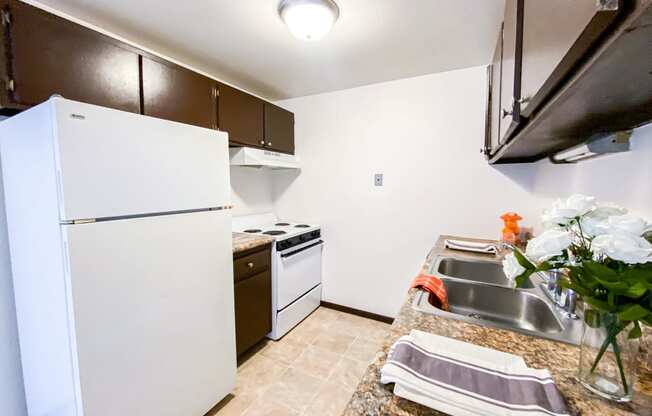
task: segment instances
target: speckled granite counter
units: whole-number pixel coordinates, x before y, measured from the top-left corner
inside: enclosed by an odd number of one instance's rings
[[[391,330],[375,360],[368,368],[344,412],[344,416],[407,415],[444,415],[444,414],[406,400],[393,396],[393,385],[383,386],[380,382],[380,370],[384,363],[390,346],[400,337],[407,334],[413,329],[417,329],[521,356],[530,367],[548,369],[555,380],[558,387],[566,399],[571,415],[604,416],[619,415],[652,415],[652,370],[650,336],[642,347],[643,353],[634,402],[627,404],[615,404],[590,393],[576,381],[575,376],[579,358],[579,348],[570,345],[532,337],[504,330],[484,327],[472,324],[421,313],[412,308],[412,302],[418,290],[413,289],[408,292],[405,302],[392,326]],[[442,254],[460,257],[472,257],[493,258],[485,255],[467,253],[445,249],[443,243],[446,238],[459,238],[448,236],[441,236],[429,254],[423,267],[424,271],[428,269],[433,258]],[[487,241],[470,239],[464,239],[472,241]]]
[[[237,253],[270,243],[275,240],[271,237],[263,236],[259,235],[255,235],[243,233],[234,232],[232,233],[233,241],[233,253]]]

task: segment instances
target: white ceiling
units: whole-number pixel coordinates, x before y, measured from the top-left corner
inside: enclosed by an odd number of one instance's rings
[[[43,4],[93,24],[152,50],[171,57],[212,75],[270,99],[281,99],[349,88],[362,85],[485,64],[490,61],[503,12],[504,0],[336,0],[341,10],[340,18],[327,38],[317,42],[304,42],[292,37],[278,16],[276,10],[279,0],[48,0],[38,0]]]

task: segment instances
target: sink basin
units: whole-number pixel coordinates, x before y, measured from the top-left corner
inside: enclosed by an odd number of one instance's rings
[[[503,271],[501,264],[487,261],[475,260],[466,260],[450,257],[443,257],[434,263],[432,270],[441,276],[446,276],[459,279],[501,286],[509,287],[510,285]],[[531,289],[535,287],[529,279],[519,288],[526,289]]]
[[[486,286],[451,280],[445,282],[448,295],[450,313],[469,317],[490,322],[499,325],[522,330],[546,333],[558,333],[563,331],[563,327],[548,304],[543,300],[531,293],[495,286]]]
[[[418,311],[450,319],[459,320],[479,325],[509,330],[529,335],[578,345],[580,340],[582,325],[580,320],[567,318],[558,311],[536,287],[530,290],[519,290],[483,283],[454,279],[449,279],[444,277],[443,280],[447,290],[449,303],[449,311],[443,311],[431,305],[428,300],[430,295],[422,290],[415,298],[413,306]]]

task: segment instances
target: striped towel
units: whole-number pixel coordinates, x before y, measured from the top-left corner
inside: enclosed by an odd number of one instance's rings
[[[446,311],[449,309],[447,293],[446,288],[442,280],[433,275],[423,274],[419,274],[414,280],[411,285],[411,288],[420,288],[430,293],[429,302],[432,305]]]
[[[409,335],[402,337],[392,346],[386,363],[381,370],[381,380],[382,384],[395,383],[393,394],[453,416],[518,416],[522,415],[537,416],[564,416],[568,414],[564,400],[547,371],[528,368],[520,357],[467,343],[414,330]]]

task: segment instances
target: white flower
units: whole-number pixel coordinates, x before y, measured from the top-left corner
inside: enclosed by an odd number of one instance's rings
[[[609,233],[609,228],[608,219],[604,218],[600,218],[588,216],[581,220],[582,231],[585,235],[589,237],[593,237]]]
[[[635,236],[640,236],[649,228],[649,224],[644,220],[642,218],[631,215],[621,215],[617,216],[610,216],[607,221],[607,225],[609,233],[618,234],[627,234]]]
[[[627,213],[627,209],[620,206],[616,204],[609,202],[601,202],[597,204],[595,209],[587,215],[594,218],[601,218],[605,219],[611,216],[623,215]]]
[[[531,260],[538,262],[543,262],[555,256],[561,255],[571,244],[572,240],[572,236],[570,232],[556,229],[551,229],[546,231],[539,236],[532,239],[527,243],[526,254]]]
[[[525,267],[521,266],[521,264],[513,253],[509,253],[503,260],[503,271],[512,285],[513,285],[517,277],[521,275],[525,272]]]
[[[569,221],[576,217],[580,217],[590,212],[596,208],[595,198],[579,194],[575,194],[564,200],[559,199],[555,201],[550,209],[545,211],[542,218],[545,227],[549,229],[554,228],[560,225],[568,225]]]
[[[598,260],[600,256],[605,255],[612,259],[622,261],[629,264],[635,264],[652,262],[652,245],[645,239],[639,236],[624,234],[604,234],[596,237],[592,242],[592,249]]]

